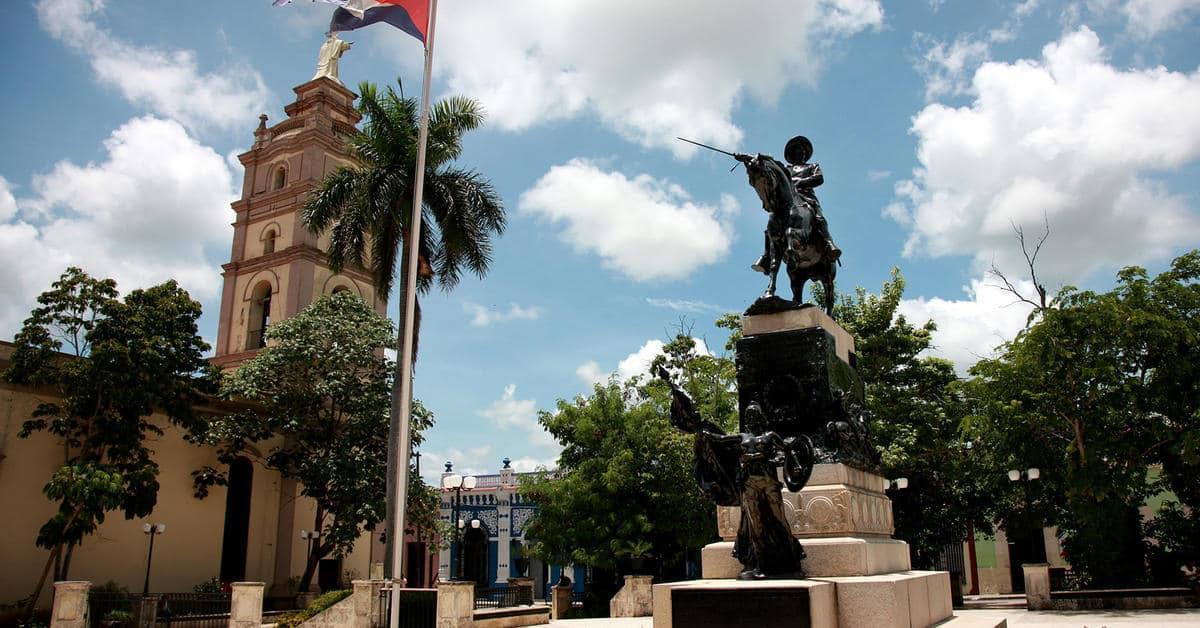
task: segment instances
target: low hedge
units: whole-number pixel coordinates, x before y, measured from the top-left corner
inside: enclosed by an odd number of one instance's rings
[[[279,616],[276,621],[277,628],[294,628],[309,619],[350,596],[352,590],[346,589],[326,592],[316,598],[304,609]]]

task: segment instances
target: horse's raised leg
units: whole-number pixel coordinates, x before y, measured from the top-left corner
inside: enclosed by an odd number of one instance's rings
[[[789,267],[789,276],[791,285],[793,300],[796,303],[803,303],[803,292],[807,279],[806,275],[801,270],[794,273]]]
[[[822,281],[824,287],[825,297],[825,310],[826,314],[832,317],[836,298],[834,290],[835,268],[831,261],[829,271],[823,276]]]
[[[770,278],[768,287],[760,298],[769,298],[775,296],[777,288],[777,276],[779,271],[780,265],[778,261],[771,261],[768,272]]]

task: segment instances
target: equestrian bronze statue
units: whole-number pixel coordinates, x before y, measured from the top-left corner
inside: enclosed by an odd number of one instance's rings
[[[786,266],[795,305],[802,303],[804,285],[809,279],[822,281],[825,296],[824,309],[831,316],[835,298],[834,287],[837,267],[842,251],[834,244],[814,189],[825,181],[819,164],[809,163],[813,150],[811,142],[804,136],[796,136],[787,142],[784,150],[785,164],[766,154],[751,155],[726,151],[681,138],[686,141],[733,157],[745,166],[750,184],[755,190],[769,216],[765,234],[763,255],[750,267],[769,276],[769,284],[759,301],[776,297],[777,275],[781,266]]]

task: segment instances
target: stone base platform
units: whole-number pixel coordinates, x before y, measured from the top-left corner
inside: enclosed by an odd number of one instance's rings
[[[945,572],[905,571],[897,573],[868,576],[798,580],[743,581],[710,579],[654,585],[654,628],[743,628],[805,627],[816,628],[925,628],[952,617],[949,574]]]
[[[807,558],[801,563],[806,575],[826,577],[869,576],[910,570],[911,566],[907,543],[902,541],[886,538],[856,537],[834,537],[830,538],[805,538],[801,542]],[[702,550],[701,563],[701,574],[703,578],[735,578],[744,568],[732,555],[733,541],[724,541],[710,544]]]
[[[800,626],[811,628],[838,628],[836,584],[811,580],[770,580],[764,581],[698,580],[653,585],[654,607],[653,628],[790,628]]]
[[[952,609],[949,572],[906,571],[898,573],[870,576],[835,578],[819,578],[815,580],[836,584],[838,627],[843,628],[914,628],[931,626],[952,616]]]

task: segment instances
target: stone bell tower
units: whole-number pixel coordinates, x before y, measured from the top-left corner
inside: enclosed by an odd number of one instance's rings
[[[336,80],[322,76],[295,87],[296,100],[284,108],[288,118],[270,127],[265,114],[261,116],[252,148],[238,157],[245,168],[242,197],[231,205],[236,213],[230,261],[222,266],[224,281],[214,365],[232,369],[265,346],[264,331],[271,323],[294,315],[320,296],[347,289],[360,296],[382,315],[386,315],[386,295],[377,295],[370,274],[363,268],[345,268],[341,274],[329,270],[325,255],[329,234],[312,234],[304,227],[298,215],[309,195],[326,175],[353,163],[346,146],[346,138],[357,132],[355,126],[361,118],[353,106],[356,95]]]

